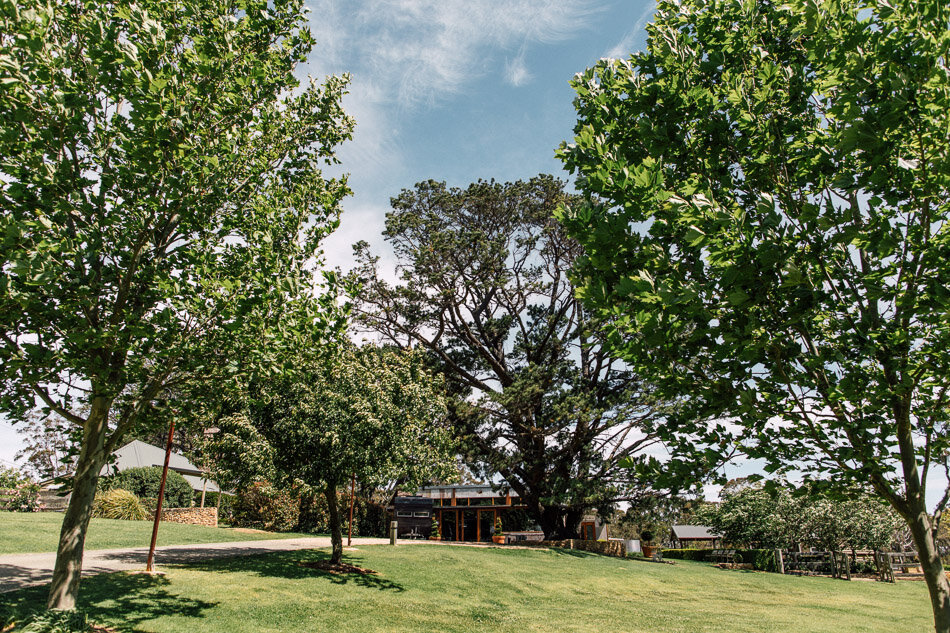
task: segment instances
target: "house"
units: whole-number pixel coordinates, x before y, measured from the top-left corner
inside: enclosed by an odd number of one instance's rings
[[[100,472],[100,476],[105,476],[133,468],[139,467],[164,466],[165,450],[137,439],[117,449],[113,455],[114,460],[105,466]],[[205,478],[205,473],[182,455],[172,452],[169,459],[169,470],[179,472],[195,491],[208,492],[220,492],[219,486],[212,480]]]
[[[489,485],[445,485],[419,488],[415,496],[431,500],[431,512],[438,522],[443,540],[473,542],[489,542],[494,531],[495,518],[501,517],[504,525],[506,513],[516,509],[524,509],[524,505],[519,503],[518,494],[507,489],[502,491],[495,490]]]
[[[526,506],[521,503],[517,493],[507,488],[495,489],[490,485],[481,484],[477,485],[445,485],[420,488],[412,498],[430,501],[431,507],[413,506],[411,518],[408,506],[403,507],[403,517],[398,517],[399,509],[396,510],[396,519],[400,524],[399,531],[402,535],[402,521],[417,520],[427,509],[431,514],[429,524],[432,516],[437,520],[443,540],[469,542],[486,542],[491,540],[496,518],[501,518],[504,532],[510,541],[543,539],[543,533],[537,531],[513,532],[506,528],[506,514],[516,510],[524,510]],[[607,527],[596,514],[588,514],[583,518],[579,529],[578,538],[593,540],[607,540]],[[431,530],[431,526],[424,531],[426,538]]]
[[[670,540],[674,548],[680,548],[699,545],[707,545],[714,548],[717,546],[717,542],[721,540],[721,536],[713,532],[710,527],[698,525],[673,525],[671,528]]]

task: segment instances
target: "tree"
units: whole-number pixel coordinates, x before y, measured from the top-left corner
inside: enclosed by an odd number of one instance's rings
[[[46,415],[33,411],[16,427],[23,443],[23,448],[17,452],[15,458],[25,462],[25,468],[39,480],[59,479],[68,475],[73,469],[76,456],[77,430],[76,426],[58,414],[53,413]]]
[[[564,183],[546,175],[525,182],[501,183],[479,181],[463,190],[430,180],[393,198],[384,233],[395,252],[401,283],[392,287],[382,279],[365,242],[355,247],[361,265],[351,274],[362,285],[353,310],[361,323],[397,346],[422,346],[447,379],[455,398],[450,411],[471,465],[481,468],[486,480],[500,475],[516,493],[549,538],[573,538],[584,512],[593,507],[606,513],[613,502],[632,497],[626,473],[618,464],[654,443],[649,424],[664,411],[645,384],[607,352],[565,273],[582,250],[555,223],[552,213],[560,203],[576,200],[564,192]]]
[[[194,2],[76,0],[68,2],[0,3],[0,271],[0,407],[19,420],[38,405],[63,417],[82,433],[47,606],[71,609],[77,597],[84,539],[100,469],[119,442],[148,413],[154,420],[177,414],[191,403],[172,397],[192,380],[210,380],[223,389],[235,374],[276,370],[296,331],[329,331],[339,324],[332,297],[320,298],[312,289],[320,240],[336,226],[345,181],[324,180],[319,167],[332,160],[333,148],[351,134],[352,122],[339,108],[346,81],[337,77],[299,89],[292,72],[313,47],[299,0]]]
[[[270,448],[273,471],[283,484],[301,484],[325,495],[332,543],[331,564],[339,564],[342,556],[342,517],[337,494],[354,476],[363,486],[378,487],[397,480],[412,487],[432,477],[444,477],[453,470],[453,447],[445,421],[446,410],[441,382],[427,371],[418,353],[371,346],[357,348],[346,345],[337,353],[321,359],[305,359],[296,377],[259,388],[251,400],[243,436],[251,438],[253,426],[257,442],[264,441]]]
[[[904,518],[913,534],[929,587],[937,631],[950,631],[950,590],[934,539],[946,494],[930,515],[924,490],[931,469],[947,469],[950,350],[948,226],[950,83],[945,64],[950,48],[946,6],[937,2],[743,2],[660,2],[645,51],[624,61],[604,60],[574,79],[578,120],[574,145],[562,145],[558,156],[578,175],[580,188],[605,202],[564,211],[565,223],[586,249],[575,278],[589,307],[607,323],[615,351],[656,382],[661,394],[684,396],[683,413],[666,428],[681,441],[675,454],[684,456],[736,446],[774,471],[803,470],[808,479],[851,491],[866,482]]]

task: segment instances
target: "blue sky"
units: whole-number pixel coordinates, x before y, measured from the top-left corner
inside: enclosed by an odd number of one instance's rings
[[[604,56],[625,56],[645,44],[645,25],[653,15],[654,2],[606,0],[557,1],[535,0],[378,0],[363,2],[309,1],[311,28],[318,42],[307,70],[313,77],[349,72],[353,82],[344,106],[357,122],[354,140],[341,149],[342,170],[349,174],[354,195],[346,203],[341,229],[326,244],[328,264],[347,268],[353,242],[364,238],[383,251],[381,233],[390,197],[422,180],[433,179],[462,187],[480,178],[504,181],[529,178],[540,173],[563,173],[553,154],[561,141],[570,139],[575,120],[569,79]]]

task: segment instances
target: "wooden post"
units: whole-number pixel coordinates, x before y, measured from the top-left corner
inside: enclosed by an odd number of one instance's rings
[[[352,539],[353,517],[354,504],[355,494],[355,471],[352,475],[351,484],[351,494],[349,514],[349,525],[348,534],[347,547],[351,547]]]
[[[777,572],[781,574],[785,574],[783,554],[781,549],[775,549],[775,560]]]
[[[398,530],[398,522],[394,520],[390,524],[390,544],[394,546],[397,544]]]
[[[163,499],[174,432],[175,422],[172,418],[169,429],[166,446],[166,450],[158,495],[157,505],[154,519],[151,540],[147,559],[146,572],[153,572],[154,555],[157,539],[158,529],[161,518]]]

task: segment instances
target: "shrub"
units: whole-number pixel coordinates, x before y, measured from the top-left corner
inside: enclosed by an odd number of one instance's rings
[[[500,516],[495,518],[494,529],[494,535],[503,535],[503,527],[502,520]]]
[[[120,488],[130,492],[141,499],[157,499],[161,481],[162,468],[158,466],[132,468],[118,473],[107,478],[103,483],[103,489],[108,490]],[[180,507],[191,507],[193,489],[183,476],[177,472],[169,470],[167,475],[163,507],[169,508]]]
[[[300,516],[300,498],[277,489],[267,482],[256,482],[247,489],[239,493],[234,501],[232,509],[232,525],[275,531],[291,531],[297,528]]]
[[[11,490],[6,491],[8,498],[2,506],[2,509],[15,512],[38,512],[43,508],[43,504],[39,500],[39,494],[40,488],[38,484],[30,481],[26,481],[19,484]]]
[[[30,618],[23,627],[15,629],[24,633],[83,633],[92,630],[83,612],[75,610],[48,610],[39,613]]]
[[[149,518],[149,514],[140,499],[129,491],[119,488],[114,488],[107,491],[97,493],[93,508],[93,516],[99,518],[133,520],[145,520]]]

